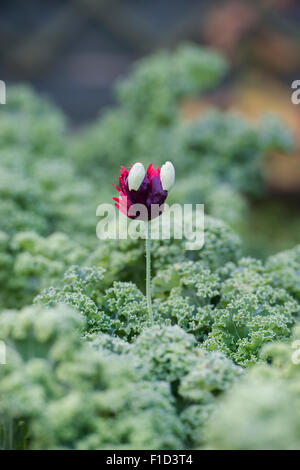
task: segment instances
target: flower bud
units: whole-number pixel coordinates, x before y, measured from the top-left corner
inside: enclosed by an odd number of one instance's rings
[[[170,191],[174,185],[175,181],[175,170],[173,164],[169,161],[167,161],[162,167],[160,173],[160,177],[163,189],[163,190],[168,191]]]
[[[133,190],[137,191],[141,185],[141,184],[144,179],[146,172],[144,167],[142,163],[135,163],[130,170],[128,177],[128,187],[130,191]]]

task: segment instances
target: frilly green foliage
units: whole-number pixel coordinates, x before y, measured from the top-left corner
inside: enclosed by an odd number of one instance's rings
[[[48,101],[45,99],[40,99],[34,91],[28,86],[24,86],[19,85],[7,88],[7,98],[5,107],[1,107],[0,118],[0,148],[15,147],[19,147],[26,150],[32,154],[39,155],[54,155],[63,151],[64,145],[63,137],[66,130],[66,123],[63,114]]]
[[[97,268],[97,269],[81,267],[74,265],[67,270],[62,281],[62,286],[46,288],[35,298],[35,303],[39,304],[43,304],[50,308],[62,303],[76,308],[86,320],[84,327],[87,332],[92,332],[95,328],[99,328],[101,317],[98,306],[96,302],[97,293],[97,289],[100,288],[103,277],[103,268]]]
[[[92,347],[97,350],[107,354],[127,354],[130,350],[130,344],[126,341],[116,336],[112,336],[108,334],[104,333],[95,332],[93,333],[86,333],[84,338],[90,345]]]
[[[204,341],[211,329],[214,322],[215,308],[214,304],[209,302],[205,305],[201,306],[195,291],[190,290],[187,296],[181,293],[181,288],[173,288],[170,293],[169,297],[163,302],[160,299],[155,301],[155,306],[159,314],[158,318],[160,322],[172,325],[178,325],[186,331],[195,335],[196,339],[200,342]]]
[[[187,333],[178,326],[161,326],[157,325],[144,330],[131,347],[130,353],[134,358],[135,366],[142,377],[152,381],[159,380],[166,380],[170,385],[177,409],[184,426],[186,435],[186,445],[196,446],[202,443],[204,426],[215,404],[216,399],[221,393],[229,388],[241,375],[242,369],[234,364],[221,353],[211,353],[198,348],[194,336]]]
[[[164,382],[148,383],[144,381],[136,381],[135,371],[126,360],[119,357],[115,359],[100,354],[82,341],[76,332],[81,326],[80,317],[66,307],[59,307],[55,309],[45,309],[38,307],[28,307],[21,311],[3,311],[0,317],[1,339],[7,343],[8,365],[0,368],[1,379],[0,384],[0,426],[1,448],[74,449],[131,449],[156,449],[165,448],[176,449],[182,447],[183,427],[174,407],[168,384]]]
[[[218,268],[211,270],[203,261],[176,263],[159,272],[154,279],[154,291],[157,297],[155,304],[158,314],[158,320],[168,324],[177,324],[186,331],[194,334],[198,342],[203,343],[203,347],[211,351],[221,351],[235,362],[244,366],[249,366],[259,361],[259,354],[262,346],[266,343],[290,337],[292,327],[299,318],[300,308],[299,304],[285,289],[273,286],[270,274],[260,261],[247,258],[242,258],[237,264],[228,263]]]
[[[186,146],[189,157],[188,162],[191,172],[198,168],[199,172],[210,173],[240,192],[253,195],[259,194],[264,190],[263,171],[263,158],[267,151],[290,151],[293,147],[292,135],[272,117],[265,117],[256,128],[245,120],[242,116],[232,113],[225,113],[218,111],[212,111],[186,127]]]
[[[208,213],[216,217],[220,217],[239,229],[244,226],[248,207],[248,203],[243,194],[254,197],[264,194],[263,160],[272,151],[289,152],[293,146],[292,134],[273,116],[265,116],[256,127],[238,114],[215,111],[205,114],[195,121],[183,121],[181,114],[181,100],[190,96],[203,93],[220,82],[227,70],[227,65],[222,57],[212,51],[188,43],[171,52],[164,51],[139,61],[128,78],[122,80],[118,85],[116,91],[117,107],[104,113],[96,122],[74,138],[70,149],[70,153],[83,174],[96,181],[115,180],[117,169],[121,163],[126,166],[135,161],[141,161],[146,164],[153,158],[155,164],[163,164],[167,159],[172,161],[180,178],[170,196],[170,202],[204,202]]]
[[[8,88],[7,93],[7,103],[0,111],[0,121],[1,125],[0,138],[0,205],[1,229],[10,235],[22,231],[35,231],[41,235],[46,235],[54,231],[63,231],[78,239],[83,233],[87,242],[89,234],[93,232],[95,224],[95,208],[98,202],[96,186],[83,177],[73,160],[65,155],[70,140],[67,134],[67,129],[62,114],[45,99],[41,99],[28,87],[17,86]]]
[[[130,347],[123,341],[101,333],[91,335],[84,343],[77,332],[82,329],[84,320],[68,307],[60,305],[54,309],[46,309],[40,306],[28,307],[19,312],[13,311],[3,311],[0,317],[1,338],[7,345],[8,366],[1,368],[0,394],[1,398],[0,431],[2,448],[85,449],[125,448],[172,449],[202,443],[204,426],[210,415],[217,397],[240,377],[242,370],[219,353],[210,353],[197,349],[195,338],[176,326],[163,328],[156,326],[146,329]]]
[[[141,291],[132,283],[120,282],[114,281],[112,287],[106,290],[101,302],[101,306],[103,313],[103,317],[104,331],[109,333],[131,341],[134,337],[140,333],[148,321],[148,314],[146,300]]]
[[[44,233],[47,229],[47,211],[45,203],[42,199],[42,193],[41,188],[37,185],[32,185],[32,181],[28,178],[22,176],[9,168],[1,167],[0,178],[0,205],[1,229],[9,234],[24,230],[34,230],[40,233]]]
[[[203,231],[204,235],[204,244],[201,249],[189,250],[186,249],[186,241],[184,237],[180,240],[171,237],[171,239],[159,241],[153,243],[153,264],[156,272],[164,268],[168,265],[183,261],[189,260],[196,261],[200,260],[211,269],[215,269],[230,261],[234,261],[240,258],[241,250],[241,241],[238,235],[225,223],[220,220],[207,216],[205,216]],[[197,227],[193,224],[193,230],[200,231],[203,227]]]
[[[133,352],[137,357],[140,364],[140,368],[144,369],[147,378],[151,378],[159,380],[166,380],[169,382],[175,382],[188,372],[191,367],[195,362],[195,357],[194,350],[196,346],[196,342],[194,336],[186,333],[179,326],[167,326],[155,325],[155,326],[145,329],[136,340],[132,348]]]
[[[63,286],[54,288],[54,287],[44,289],[39,296],[36,297],[35,302],[50,307],[63,303],[70,305],[77,309],[86,318],[87,323],[84,331],[88,333],[101,332],[120,337],[130,341],[141,332],[148,319],[147,314],[146,299],[139,289],[132,283],[114,281],[112,287],[106,289],[103,285],[104,269],[102,268],[73,266],[66,272],[62,282]]]
[[[266,263],[266,267],[269,273],[270,273],[272,285],[284,288],[288,292],[296,299],[300,302],[300,244],[293,249],[284,251],[270,257]]]
[[[299,404],[300,390],[299,385],[300,377],[299,344],[300,332],[298,326],[294,333],[294,338],[297,343],[270,343],[263,348],[261,358],[268,361],[271,365],[257,365],[237,384],[223,397],[210,422],[206,432],[209,447],[220,449],[254,450],[258,449],[283,450],[295,450],[300,448],[300,409]]]
[[[31,303],[34,297],[38,294],[41,289],[58,282],[70,264],[83,262],[87,256],[87,251],[76,242],[71,240],[68,236],[62,233],[54,233],[47,237],[43,237],[34,232],[20,232],[11,237],[4,232],[0,232],[0,276],[2,288],[0,292],[0,303],[1,307],[11,307],[22,306]]]
[[[242,375],[242,369],[236,366],[221,353],[217,352],[209,353],[205,351],[201,351],[194,366],[182,379],[178,391],[181,400],[183,405],[183,410],[180,415],[182,421],[185,427],[187,435],[186,439],[190,441],[193,446],[198,446],[204,443],[204,429],[212,412],[217,405],[217,401],[218,397],[231,388],[233,384],[239,380]]]
[[[257,362],[260,349],[265,343],[290,337],[292,326],[299,317],[300,307],[298,303],[283,289],[271,286],[269,275],[261,262],[249,259],[241,259],[236,266],[228,266],[229,273],[223,281],[220,293],[220,304],[214,311],[214,322],[204,346],[210,350],[221,350],[229,357],[236,362],[247,366]],[[226,268],[224,268],[221,274],[226,273]]]
[[[94,231],[96,222],[95,211],[97,204],[96,188],[89,181],[82,178],[73,162],[64,155],[67,139],[65,123],[61,113],[45,100],[38,97],[31,89],[24,87],[12,87],[7,89],[7,103],[0,111],[1,130],[0,135],[0,211],[1,227],[0,258],[1,284],[0,307],[18,307],[30,303],[39,290],[56,282],[70,264],[81,263],[86,256],[85,246],[95,246],[97,240]]]
[[[131,75],[118,84],[116,92],[119,108],[114,111],[109,111],[95,124],[76,139],[72,151],[79,164],[85,172],[100,176],[102,171],[107,175],[107,171],[112,175],[120,164],[129,164],[137,158],[149,157],[149,148],[152,148],[151,154],[155,155],[158,163],[163,155],[162,147],[170,152],[170,146],[177,152],[178,140],[172,145],[172,140],[175,136],[173,126],[177,127],[179,116],[179,101],[184,97],[194,93],[202,92],[214,86],[224,74],[227,67],[223,58],[215,52],[202,49],[191,44],[187,44],[180,47],[174,52],[159,52],[148,58],[142,60],[135,66]]]
[[[206,218],[205,244],[201,250],[184,251],[182,240],[153,241],[153,277],[154,317],[155,323],[168,326],[177,325],[188,333],[192,333],[196,341],[210,351],[221,351],[236,363],[248,367],[259,361],[260,350],[265,343],[289,338],[294,324],[299,319],[300,307],[298,301],[288,291],[276,284],[269,260],[265,265],[260,261],[248,257],[233,261],[238,253],[239,241],[225,225],[211,218]],[[122,258],[122,251],[109,249],[111,242],[106,247],[104,241],[97,255],[96,265],[100,264],[106,267],[107,272],[103,272],[103,266],[86,268],[74,267],[67,272],[62,286],[45,289],[35,300],[51,306],[61,302],[70,304],[81,312],[87,319],[87,326],[83,333],[100,332],[124,339],[130,342],[142,332],[148,321],[146,299],[134,282],[137,278],[133,276],[131,282],[113,281],[113,277],[130,279],[131,272],[142,280],[144,276],[144,253],[142,240],[128,240],[120,243],[119,247],[127,247]],[[97,272],[100,277],[95,287],[93,277]],[[133,248],[132,260],[128,246]],[[294,263],[294,271],[296,280],[297,267]],[[81,282],[75,281],[78,274]],[[105,264],[103,254],[107,257]]]
[[[202,261],[207,268],[211,269],[215,269],[230,261],[238,261],[241,251],[241,241],[239,237],[226,223],[205,215],[204,232],[205,243],[202,249],[186,250],[186,239],[175,239],[173,226],[171,228],[170,239],[160,240],[152,240],[152,276],[158,275],[170,265],[187,261]],[[145,271],[144,244],[142,239],[128,239],[126,240],[113,240],[101,241],[98,248],[92,253],[88,261],[91,265],[100,265],[107,269],[106,282],[111,283],[113,279],[125,280],[135,282],[142,290],[144,287]],[[193,221],[192,229],[198,233],[201,227],[197,228]]]
[[[148,381],[154,385],[159,381],[168,382],[177,413],[183,426],[185,446],[196,446],[203,443],[203,433],[204,427],[216,404],[217,398],[242,376],[242,369],[234,364],[221,353],[217,352],[208,352],[198,347],[195,338],[176,325],[172,326],[155,325],[151,327],[146,327],[133,343],[129,345],[119,339],[110,337],[101,333],[97,335],[92,335],[88,338],[90,346],[110,357],[117,354],[122,358],[127,357],[126,361],[131,363],[136,371],[136,376],[143,381]]]
[[[224,74],[227,68],[225,61],[220,55],[215,52],[200,48],[191,44],[180,45],[174,53],[163,51],[138,62],[129,78],[121,83],[117,89],[117,95],[121,104],[132,112],[137,118],[150,120],[163,124],[168,123],[173,120],[177,113],[176,105],[181,98],[213,88]]]
[[[194,263],[190,262],[178,263],[161,272],[161,274],[156,276],[154,286],[158,296],[155,303],[160,319],[167,324],[177,324],[186,331],[194,334],[197,340],[201,342],[206,338],[214,322],[214,310],[216,305],[219,301],[220,285],[218,274],[211,272],[204,263],[199,261]]]

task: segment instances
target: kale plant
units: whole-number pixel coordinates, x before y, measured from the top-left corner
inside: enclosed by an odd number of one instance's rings
[[[300,435],[299,382],[300,377],[299,354],[293,347],[293,343],[283,343],[275,342],[267,345],[262,350],[261,359],[268,362],[268,365],[257,365],[222,398],[218,407],[211,418],[206,430],[206,437],[209,448],[222,449],[255,450],[259,449],[268,450],[292,450],[299,449]],[[299,341],[300,333],[298,325],[294,332],[293,339]]]
[[[11,310],[2,312],[0,318],[1,339],[7,343],[8,366],[0,368],[0,443],[2,449],[149,449],[178,449],[183,447],[184,428],[176,413],[168,383],[161,381],[151,383],[137,379],[135,371],[125,358],[116,357],[107,361],[107,356],[93,349],[82,341],[77,331],[83,327],[80,316],[68,308],[60,306],[55,309],[45,309],[38,307],[28,307],[19,312]]]

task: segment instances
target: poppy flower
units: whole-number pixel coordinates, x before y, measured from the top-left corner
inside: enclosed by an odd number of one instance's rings
[[[121,196],[118,198],[112,198],[116,201],[115,206],[128,217],[132,219],[146,220],[150,220],[160,215],[163,211],[165,201],[171,188],[173,187],[175,179],[175,171],[172,162],[165,162],[160,171],[159,167],[154,168],[152,163],[148,166],[147,172],[141,163],[137,163],[133,165],[127,170],[122,166],[120,171],[119,184],[115,186]]]

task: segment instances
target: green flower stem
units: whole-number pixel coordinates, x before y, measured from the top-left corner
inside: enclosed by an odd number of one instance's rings
[[[146,241],[145,245],[146,251],[146,292],[147,304],[149,319],[150,324],[152,325],[153,323],[152,301],[151,298],[151,230],[150,221],[145,223],[147,227],[146,234]]]

